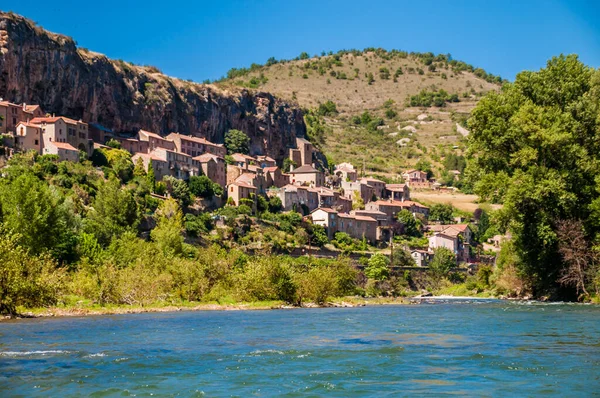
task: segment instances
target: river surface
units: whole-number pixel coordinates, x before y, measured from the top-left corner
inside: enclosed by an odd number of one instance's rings
[[[403,396],[455,394],[461,396],[565,396],[576,397],[600,395],[600,307],[581,305],[493,302],[431,304],[355,308],[155,313],[128,315],[23,320],[0,323],[0,396],[7,396],[232,396]]]

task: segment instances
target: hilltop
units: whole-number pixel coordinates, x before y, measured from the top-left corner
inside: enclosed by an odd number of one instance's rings
[[[415,165],[422,158],[441,169],[447,154],[452,153],[460,155],[464,146],[461,139],[467,133],[461,126],[482,95],[492,90],[498,90],[503,82],[501,78],[445,54],[419,53],[371,48],[363,50],[347,50],[311,57],[305,53],[290,61],[278,61],[271,57],[264,66],[255,64],[248,68],[232,69],[217,84],[221,88],[247,87],[266,91],[297,104],[315,117],[307,119],[309,137],[319,146],[334,163],[347,161],[388,178],[395,178],[404,168]]]

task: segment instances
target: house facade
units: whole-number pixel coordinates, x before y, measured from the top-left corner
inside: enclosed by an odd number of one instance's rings
[[[315,187],[319,187],[324,185],[325,181],[324,174],[310,165],[304,165],[293,169],[289,174],[290,184],[305,185],[310,185]]]

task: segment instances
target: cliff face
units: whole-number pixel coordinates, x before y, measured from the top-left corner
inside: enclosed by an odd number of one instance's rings
[[[281,161],[287,154],[287,148],[295,145],[295,137],[305,137],[306,129],[301,111],[268,93],[256,93],[245,90],[226,92],[210,85],[201,85],[167,77],[153,68],[136,66],[122,61],[109,60],[106,56],[78,48],[72,38],[47,32],[27,19],[13,14],[0,12],[0,97],[16,103],[26,102],[41,105],[45,111],[101,124],[118,132],[134,132],[141,128],[165,135],[172,132],[202,136],[213,142],[223,143],[225,131],[238,128],[251,137],[251,153],[265,154]]]

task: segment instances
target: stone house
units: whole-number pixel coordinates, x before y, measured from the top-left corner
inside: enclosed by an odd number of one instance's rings
[[[357,172],[354,168],[354,166],[349,163],[343,163],[336,166],[335,171],[334,169],[334,174],[340,178],[340,181],[344,181],[355,182],[357,179]]]
[[[303,138],[296,138],[296,148],[290,149],[289,158],[293,161],[296,166],[310,165],[313,161],[313,156],[314,148],[311,142]]]
[[[410,192],[409,187],[405,184],[386,184],[386,198],[390,198],[394,200],[404,201],[410,199]]]
[[[305,187],[290,184],[281,188],[277,194],[282,202],[283,209],[286,211],[294,210],[301,213],[305,212],[307,214],[319,207],[318,193],[314,190],[311,190]]]
[[[433,255],[431,252],[423,250],[416,250],[416,249],[411,251],[411,256],[415,262],[416,266],[421,267],[425,267],[429,265],[429,263],[433,257]]]
[[[224,158],[210,153],[206,153],[192,159],[198,162],[202,171],[204,175],[208,177],[210,180],[224,188],[226,187],[227,180],[226,173],[226,164]]]
[[[114,139],[115,136],[112,130],[101,125],[97,123],[90,123],[88,127],[89,137],[91,140],[97,143],[104,144],[111,139]],[[143,152],[141,151],[137,150],[133,152],[129,151],[132,153],[139,152]]]
[[[242,199],[248,199],[255,200],[257,188],[244,182],[234,182],[228,185],[227,190],[228,198],[231,198],[236,206],[240,205]]]
[[[39,125],[28,122],[19,122],[15,128],[15,149],[25,152],[32,150],[35,150],[39,154],[43,154],[43,142],[41,126]]]
[[[156,181],[161,181],[165,175],[170,175],[169,165],[167,161],[157,156],[153,153],[137,153],[132,156],[132,162],[136,165],[138,158],[142,159],[144,170],[148,171],[149,165],[151,162],[154,173]]]
[[[257,161],[254,157],[247,155],[239,153],[235,153],[230,156],[232,157],[234,161],[234,165],[243,169],[248,169],[248,167],[252,165],[256,166],[257,165]]]
[[[264,170],[265,176],[267,181],[266,186],[269,188],[274,186],[275,187],[280,188],[284,186],[289,184],[289,176],[281,171],[276,165],[272,167],[265,167]]]
[[[428,182],[427,175],[427,173],[419,170],[413,169],[411,169],[402,174],[402,178],[404,179],[405,183],[411,186],[412,183],[423,183]]]
[[[452,225],[434,225],[427,228],[434,233],[429,238],[429,247],[432,252],[435,248],[444,247],[452,251],[456,256],[458,262],[466,262],[470,260],[470,245],[472,241],[472,232],[467,224],[456,224]]]
[[[140,153],[150,153],[149,141],[141,141],[135,138],[123,138],[117,137],[116,140],[121,144],[121,148],[133,154]]]
[[[43,154],[57,155],[61,161],[65,161],[78,162],[79,158],[80,151],[68,143],[64,142],[49,142],[43,149]]]
[[[89,157],[93,151],[93,141],[89,139],[88,128],[87,123],[60,116],[58,117],[47,117],[31,119],[29,123],[39,125],[41,129],[43,138],[42,147],[44,148],[54,142],[63,143],[67,143],[78,150],[85,151]]]
[[[28,122],[35,118],[39,118],[45,116],[40,106],[39,105],[15,104],[8,101],[3,101],[0,97],[0,134],[16,133],[15,132],[16,127],[19,122]]]
[[[175,152],[177,149],[174,142],[159,135],[154,133],[143,130],[139,130],[136,138],[140,141],[144,141],[148,142],[148,151],[152,151],[157,148],[161,148]]]
[[[343,213],[338,213],[338,232],[344,232],[356,239],[361,239],[365,238],[368,242],[373,243],[377,242],[377,221],[371,217],[354,215]]]
[[[364,177],[361,179],[361,183],[372,187],[374,191],[374,194],[379,198],[383,198],[385,197],[386,189],[386,183],[380,180],[370,177]]]
[[[260,156],[256,156],[256,161],[258,166],[264,169],[272,167],[276,167],[276,161],[272,158],[268,156],[264,155],[258,155]]]
[[[256,188],[258,194],[264,195],[266,194],[267,184],[264,173],[263,173],[261,168],[258,173],[248,173],[246,172],[241,174],[234,182],[242,182],[246,184],[250,185]]]
[[[224,157],[226,156],[226,148],[221,144],[216,144],[209,141],[204,138],[201,138],[187,135],[183,135],[179,133],[172,133],[165,137],[174,143],[177,151],[178,152],[187,154],[193,157],[199,156],[205,153],[209,153],[217,156]]]
[[[337,231],[338,221],[338,212],[330,208],[322,207],[316,209],[311,212],[311,217],[313,224],[320,225],[324,227],[327,234],[329,240],[333,239]]]
[[[324,185],[325,181],[323,173],[310,165],[303,165],[290,171],[289,176],[290,180],[290,184],[305,185],[310,185],[314,187],[319,187]]]
[[[343,196],[353,201],[355,197],[355,192],[359,192],[358,193],[365,204],[371,201],[375,193],[375,191],[373,187],[367,184],[364,184],[360,182],[356,182],[341,180],[341,187],[343,191]]]

